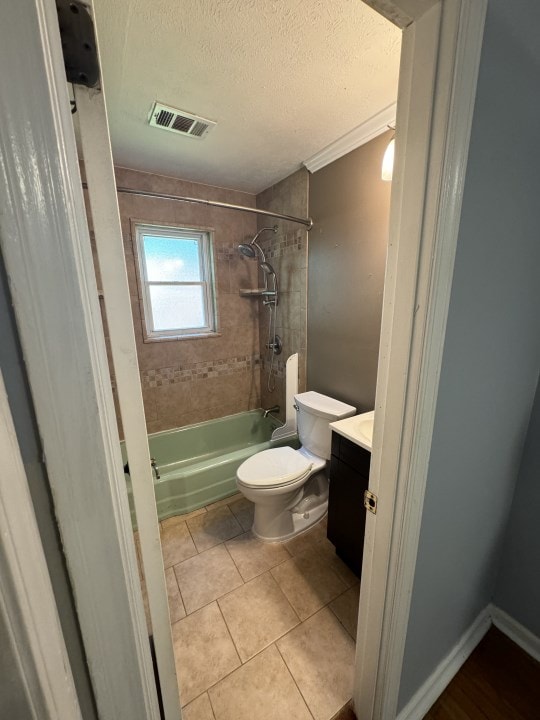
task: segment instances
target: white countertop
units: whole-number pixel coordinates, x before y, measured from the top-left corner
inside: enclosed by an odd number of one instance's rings
[[[371,411],[330,423],[332,430],[345,437],[358,445],[371,452],[372,446],[373,427],[374,411]]]

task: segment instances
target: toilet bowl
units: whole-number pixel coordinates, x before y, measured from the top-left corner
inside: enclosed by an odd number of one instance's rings
[[[273,448],[256,453],[240,465],[237,472],[237,487],[246,498],[254,503],[255,508],[252,532],[263,541],[278,541],[288,539],[307,529],[326,514],[328,499],[328,476],[327,467],[330,456],[331,436],[330,422],[354,415],[356,408],[316,392],[311,391],[295,395],[298,430],[301,446],[298,450],[288,447]]]

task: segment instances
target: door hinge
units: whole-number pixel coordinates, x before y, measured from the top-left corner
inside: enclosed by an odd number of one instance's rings
[[[86,6],[82,0],[56,0],[56,4],[67,82],[94,88],[99,81],[99,66],[93,20]]]
[[[365,490],[364,495],[364,507],[370,512],[377,515],[377,507],[378,499],[376,495],[368,490]]]

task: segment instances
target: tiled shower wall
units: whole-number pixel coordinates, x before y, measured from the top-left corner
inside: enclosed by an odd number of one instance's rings
[[[277,273],[280,290],[276,330],[283,343],[283,353],[276,357],[277,373],[274,390],[270,392],[267,388],[269,365],[266,344],[268,340],[268,309],[260,304],[259,313],[260,351],[262,362],[260,386],[262,406],[266,408],[278,404],[281,409],[280,415],[284,420],[285,396],[285,364],[288,357],[296,351],[299,355],[299,391],[303,392],[306,387],[307,266],[307,253],[308,233],[305,226],[287,221],[258,217],[258,229],[277,224],[278,234],[266,233],[261,236],[260,243],[268,260]],[[305,168],[296,172],[257,195],[257,207],[263,209],[304,218],[308,216],[308,172]]]
[[[256,215],[174,201],[121,194],[118,195],[136,341],[148,432],[164,430],[260,407],[260,377],[259,318],[257,301],[239,297],[239,289],[257,286],[257,263],[239,256],[236,250],[238,243],[251,239],[257,230]],[[214,231],[214,263],[216,280],[219,336],[154,342],[143,342],[142,323],[131,224],[133,220],[149,223],[206,229]],[[215,200],[255,207],[254,195],[121,168],[116,168],[116,177],[118,186]]]

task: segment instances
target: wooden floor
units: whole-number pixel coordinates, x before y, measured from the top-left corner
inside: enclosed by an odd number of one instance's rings
[[[540,665],[497,629],[493,626],[425,717],[425,720],[540,720]]]

